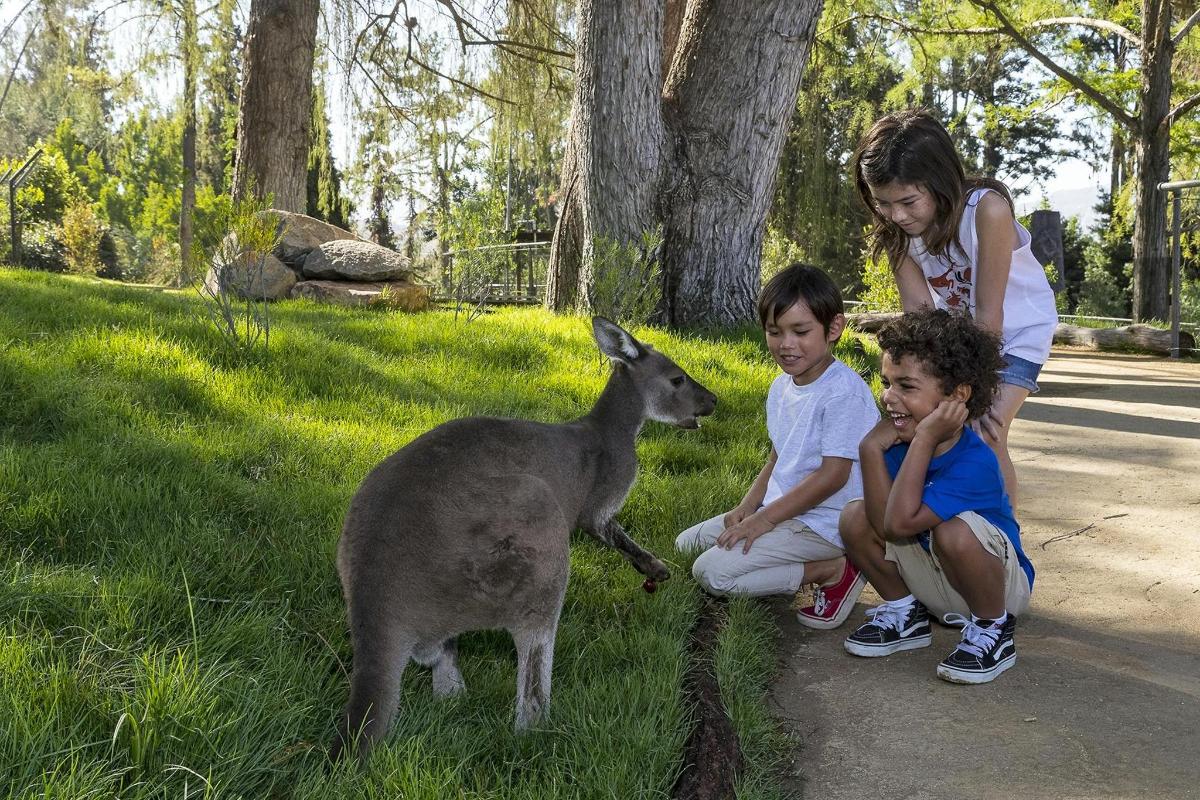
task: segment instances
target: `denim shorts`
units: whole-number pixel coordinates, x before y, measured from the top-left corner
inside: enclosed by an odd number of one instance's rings
[[[1040,391],[1036,381],[1043,365],[1010,354],[1006,354],[1002,356],[1007,365],[1000,372],[1000,382],[1014,385],[1027,389],[1032,395]]]

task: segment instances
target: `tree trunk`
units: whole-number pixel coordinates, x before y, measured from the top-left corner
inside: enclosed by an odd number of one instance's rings
[[[755,0],[695,0],[689,5],[673,67],[663,91],[666,121],[672,136],[672,179],[663,192],[664,234],[665,317],[671,326],[726,325],[754,319],[760,280],[760,257],[766,218],[773,198],[779,159],[823,0]]]
[[[586,304],[595,245],[603,239],[623,244],[639,241],[643,232],[662,227],[663,320],[673,326],[730,324],[754,318],[763,230],[774,187],[778,161],[823,0],[689,0],[675,39],[673,17],[681,7],[661,0],[582,0],[579,15],[575,98],[559,196],[559,213],[548,276],[547,305],[558,310]],[[660,69],[665,62],[672,65],[665,82]],[[673,59],[663,50],[676,40]]]
[[[181,9],[183,18],[184,122],[182,141],[183,182],[182,186],[179,234],[181,253],[181,281],[186,284],[190,281],[192,272],[191,255],[193,236],[193,213],[195,206],[197,174],[196,144],[197,138],[196,89],[197,61],[199,57],[196,28],[195,0],[184,0]]]
[[[573,307],[588,308],[595,246],[602,240],[624,245],[641,241],[642,233],[657,226],[656,204],[665,147],[661,105],[664,0],[580,0],[576,52],[576,86],[559,198],[560,212],[551,251],[546,300],[550,307],[560,311]]]
[[[1171,67],[1173,54],[1170,26],[1171,13],[1169,0],[1146,0],[1143,5],[1143,30],[1144,44],[1141,70],[1140,105],[1136,138],[1136,154],[1138,165],[1136,180],[1137,195],[1133,239],[1133,293],[1132,314],[1135,322],[1167,318],[1169,311],[1170,263],[1167,254],[1166,194],[1157,189],[1158,183],[1168,181],[1170,173],[1169,150],[1170,127],[1167,123],[1172,87]]]
[[[282,210],[304,213],[306,209],[306,182],[314,53],[319,5],[319,0],[252,0],[245,48],[244,73],[238,116],[238,136],[232,193],[238,200],[252,192],[258,198],[274,195],[273,206]]]

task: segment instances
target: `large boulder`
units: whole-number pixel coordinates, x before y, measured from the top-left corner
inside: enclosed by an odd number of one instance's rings
[[[214,296],[221,292],[223,282],[225,291],[246,299],[257,299],[276,300],[286,298],[299,279],[295,272],[272,254],[266,254],[260,261],[256,253],[244,253],[225,263],[220,256],[210,268],[205,280],[205,289]],[[230,234],[220,252],[237,253],[235,234]]]
[[[309,252],[327,242],[338,240],[358,240],[354,234],[324,221],[302,214],[275,209],[267,209],[259,214],[275,220],[280,241],[272,252],[280,259],[291,266],[299,267]]]
[[[292,287],[290,296],[296,298],[306,298],[321,302],[353,307],[380,306],[408,311],[418,311],[428,309],[431,304],[429,287],[402,281],[357,282],[317,280],[300,281]]]
[[[311,251],[303,262],[302,273],[305,278],[356,281],[396,281],[408,279],[412,273],[411,263],[405,256],[387,248],[369,242],[354,240],[327,241]]]

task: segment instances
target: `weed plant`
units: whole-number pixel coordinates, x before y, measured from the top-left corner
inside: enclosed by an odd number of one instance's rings
[[[630,532],[671,564],[675,576],[651,596],[621,557],[581,535],[574,536],[570,582],[557,641],[553,698],[548,720],[524,737],[512,733],[516,654],[506,633],[469,633],[459,644],[468,693],[446,701],[433,697],[428,670],[408,666],[397,725],[365,769],[326,766],[324,750],[346,695],[350,651],[333,557],[341,520],[357,483],[384,457],[437,423],[471,413],[560,421],[586,413],[608,375],[583,318],[557,317],[539,309],[501,310],[465,325],[450,312],[382,315],[291,301],[272,308],[272,351],[257,361],[233,357],[191,292],[151,292],[71,277],[0,269],[0,796],[18,798],[666,798],[678,773],[691,710],[681,691],[689,634],[701,604],[688,559],[672,552],[675,533],[736,503],[767,455],[762,402],[775,371],[754,328],[701,339],[641,328],[635,332],[674,357],[721,398],[717,413],[697,432],[648,423],[640,441],[641,477],[620,517]],[[739,726],[749,760],[741,797],[778,797],[771,775],[782,746],[762,699],[774,662],[769,611],[758,602],[732,602],[717,661],[725,701]]]

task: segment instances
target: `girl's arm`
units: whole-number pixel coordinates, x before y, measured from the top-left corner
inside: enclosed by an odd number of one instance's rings
[[[1011,268],[1012,254],[1017,241],[1013,213],[1006,200],[994,192],[987,192],[981,199],[977,208],[975,222],[978,247],[975,282],[976,289],[975,308],[975,318],[978,323],[998,335],[1002,335],[1004,298]]]
[[[849,481],[853,460],[846,458],[825,456],[817,469],[807,475],[790,490],[774,501],[724,531],[717,539],[717,545],[730,549],[738,542],[744,540],[743,552],[748,552],[755,539],[778,526],[782,522],[811,509],[830,497]],[[765,482],[763,490],[765,496]]]
[[[906,255],[899,266],[894,272],[895,278],[902,302],[904,312],[910,312],[933,307],[931,296],[925,276],[913,259]]]

